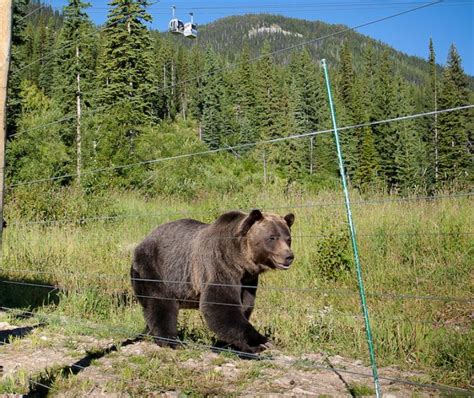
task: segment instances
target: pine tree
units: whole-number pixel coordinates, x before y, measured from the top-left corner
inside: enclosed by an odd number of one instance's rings
[[[38,64],[38,79],[37,79],[39,88],[41,88],[45,94],[51,96],[51,90],[55,77],[53,72],[54,66],[54,57],[55,45],[57,38],[57,31],[54,27],[54,20],[50,19],[48,24],[43,26],[40,30],[39,43],[39,48],[41,61]]]
[[[426,175],[427,166],[425,157],[426,151],[420,131],[417,128],[417,124],[412,120],[406,120],[397,123],[397,147],[394,158],[397,170],[396,177],[396,186],[401,192],[406,194],[415,192],[424,191],[427,182]],[[415,109],[413,101],[410,97],[408,84],[398,75],[396,92],[397,92],[398,112],[397,116],[408,115],[413,114]]]
[[[67,174],[70,170],[68,166],[70,160],[66,146],[61,138],[61,125],[52,123],[61,116],[61,112],[54,101],[50,100],[36,85],[26,80],[21,83],[19,98],[21,106],[21,113],[18,119],[18,136],[9,143],[9,148],[7,152],[7,164],[8,178],[12,182],[26,181],[41,178],[50,178],[51,176]],[[58,182],[62,184],[68,181],[63,179]]]
[[[449,184],[460,185],[465,185],[472,174],[472,163],[469,151],[469,143],[467,115],[469,111],[457,111],[444,113],[439,115],[438,125],[439,137],[439,173],[438,186],[442,187]],[[456,48],[453,44],[448,55],[447,65],[444,73],[439,100],[439,105],[440,109],[445,109],[467,105],[469,101],[468,83],[461,65],[461,59]]]
[[[355,171],[354,180],[355,186],[364,191],[374,186],[379,180],[380,168],[378,152],[377,153],[374,137],[370,128],[362,128],[362,136],[359,142],[358,147],[359,159],[357,168]]]
[[[284,137],[308,133],[309,129],[309,121],[307,113],[305,111],[305,102],[303,98],[301,77],[297,71],[298,66],[293,65],[290,69],[288,78],[282,89],[282,94],[280,98],[280,113],[278,127],[278,131],[274,134]],[[309,153],[306,139],[300,138],[292,138],[275,144],[271,155],[275,164],[277,164],[281,174],[287,178],[288,184],[299,180],[309,172]]]
[[[224,84],[217,57],[215,53],[212,49],[208,49],[206,53],[205,62],[204,75],[202,85],[203,104],[201,125],[203,141],[212,149],[216,149],[221,147],[224,135],[224,122],[222,109],[223,89]]]
[[[235,88],[236,106],[237,104],[236,114],[240,132],[241,142],[246,143],[255,142],[257,139],[257,132],[255,126],[257,116],[255,112],[256,96],[255,87],[255,71],[251,62],[248,44],[245,43],[240,57],[239,66],[237,72]]]
[[[350,51],[348,42],[345,41],[340,54],[340,64],[337,82],[338,83],[337,92],[342,108],[338,111],[338,115],[342,115],[343,123],[347,125],[351,125],[358,124],[363,122],[360,100],[361,92],[356,81],[352,63],[352,57]],[[359,167],[358,152],[362,135],[360,129],[355,129],[341,133],[341,144],[344,157],[346,172],[349,181],[355,182],[356,171]]]
[[[178,105],[179,110],[183,119],[186,120],[188,116],[189,90],[189,86],[194,82],[187,82],[191,77],[189,73],[188,55],[186,50],[182,47],[180,47],[177,52],[176,59],[176,80],[177,84],[176,89],[176,93]]]
[[[438,120],[438,114],[435,114],[431,120],[431,122],[428,128],[428,132],[429,136],[425,140],[428,146],[427,153],[430,160],[430,167],[429,171],[430,181],[430,185],[436,185],[438,180],[439,172],[439,143]],[[428,60],[430,69],[429,80],[429,109],[436,112],[438,109],[438,99],[439,87],[437,75],[437,70],[434,46],[432,39],[430,37],[429,48],[429,58]]]
[[[397,109],[396,96],[396,86],[394,82],[394,73],[387,52],[384,52],[378,66],[375,78],[375,90],[373,100],[373,107],[372,120],[378,121],[388,119],[394,117]],[[394,156],[397,145],[397,127],[392,123],[373,125],[372,129],[374,136],[376,148],[380,158],[380,168],[382,176],[390,191],[396,184],[396,166]]]
[[[122,105],[126,99],[131,112],[126,116],[129,122],[138,124],[146,120],[152,120],[157,117],[153,113],[154,107],[153,102],[156,85],[155,79],[152,75],[151,42],[150,34],[145,24],[147,22],[151,22],[151,17],[146,10],[148,4],[147,0],[113,0],[109,3],[112,8],[109,13],[104,32],[104,38],[103,63],[99,71],[99,76],[102,87],[100,95],[100,101],[102,105]]]
[[[204,74],[205,61],[202,50],[200,50],[198,46],[194,46],[188,54],[189,58],[189,73],[193,80],[189,87],[189,114],[197,120],[200,120],[202,113],[202,96],[200,94],[202,87],[202,79],[198,77]]]
[[[93,46],[93,30],[92,25],[84,9],[90,5],[79,0],[69,0],[69,4],[64,9],[64,24],[60,32],[55,52],[54,81],[51,89],[53,96],[63,109],[63,114],[75,114],[75,118],[67,124],[68,134],[62,134],[67,146],[75,150],[77,180],[79,184],[82,171],[82,140],[81,119],[85,106],[85,99],[89,104],[94,96],[92,92],[94,78],[95,60],[95,52]]]
[[[21,76],[17,71],[24,66],[26,60],[21,51],[25,44],[25,37],[26,19],[24,18],[27,13],[28,0],[18,0],[13,3],[12,38],[12,45],[10,67],[10,74],[8,84],[7,107],[7,132],[10,134],[16,134],[16,122],[21,110],[20,97],[20,92]]]
[[[348,41],[345,41],[341,50],[340,57],[340,61],[338,83],[338,92],[342,102],[344,106],[348,109],[350,114],[354,114],[354,104],[355,96],[354,92],[355,80],[355,74],[353,68],[353,62],[349,47]]]
[[[176,93],[176,71],[174,67],[175,62],[174,57],[174,51],[173,44],[169,40],[160,38],[156,37],[154,42],[153,57],[155,60],[152,65],[152,72],[155,77],[156,75],[157,93],[155,107],[155,113],[159,116],[157,117],[174,119],[176,115],[178,103]]]
[[[277,90],[277,86],[276,71],[270,54],[270,47],[267,41],[263,46],[262,55],[256,65],[256,84],[255,82],[256,98],[255,111],[258,116],[256,122],[256,126],[258,130],[258,138],[264,140],[270,139],[277,136],[279,127],[277,123],[279,112]]]

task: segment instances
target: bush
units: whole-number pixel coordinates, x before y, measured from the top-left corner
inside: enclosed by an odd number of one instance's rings
[[[107,193],[97,194],[86,194],[82,188],[73,186],[63,187],[56,186],[52,184],[41,184],[30,186],[17,186],[7,198],[5,210],[5,219],[10,223],[15,223],[16,220],[37,221],[50,220],[48,221],[69,220],[80,222],[81,219],[99,216],[112,216],[117,215],[116,206]]]
[[[321,274],[326,279],[333,280],[337,280],[350,272],[353,262],[349,244],[350,240],[346,231],[331,231],[324,235],[324,237],[318,240],[315,252],[315,260]]]

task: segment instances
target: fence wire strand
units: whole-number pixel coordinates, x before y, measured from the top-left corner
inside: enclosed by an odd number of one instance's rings
[[[315,136],[330,133],[334,131],[332,128],[323,130],[310,132],[301,134],[294,134],[289,136],[257,141],[256,142],[240,144],[201,151],[188,153],[146,160],[132,163],[87,170],[81,171],[81,176],[89,175],[108,171],[121,170],[139,166],[155,164],[167,161],[184,159],[199,156],[204,156],[227,151],[252,147],[259,145],[271,144],[289,140]],[[425,116],[474,108],[474,104],[441,110],[426,112],[387,119],[338,128],[338,130],[342,131],[355,128],[393,122],[402,120],[413,119]],[[5,188],[10,189],[20,186],[24,186],[76,177],[78,173],[69,173],[58,176],[36,179],[9,185]]]
[[[229,353],[237,355],[240,358],[244,358],[258,360],[274,360],[270,352],[270,356],[261,355],[249,353],[229,348],[217,347],[212,345],[178,339],[166,338],[150,334],[140,333],[136,333],[128,328],[118,327],[112,327],[96,324],[91,325],[90,323],[85,325],[84,321],[68,318],[66,324],[73,324],[97,330],[100,329],[110,332],[115,332],[131,336],[143,338],[151,338],[157,341],[174,345],[188,347],[192,349],[216,351],[222,353]],[[469,395],[473,392],[466,389],[438,384],[434,384],[421,383],[405,379],[385,376],[380,376],[379,378],[393,383],[397,383],[409,385],[421,388]],[[302,366],[327,371],[345,373],[363,377],[372,378],[373,375],[346,369],[340,369],[333,366],[318,365],[313,363]],[[20,313],[25,313],[40,319],[55,320],[64,323],[66,317],[61,317],[48,314],[42,314],[37,312],[25,311],[20,311]],[[282,362],[292,367],[298,364],[298,360],[294,361],[283,358]],[[0,309],[7,312],[17,312],[18,309],[2,306],[0,306]],[[117,378],[118,376],[112,374],[111,377]]]
[[[216,213],[220,214],[237,209],[223,209],[203,210],[198,210],[192,211],[186,210],[166,212],[139,213],[135,214],[113,215],[101,215],[93,217],[72,218],[67,218],[51,220],[44,220],[8,223],[9,225],[16,226],[48,225],[67,224],[83,224],[96,221],[113,222],[134,218],[154,218],[178,216],[203,215],[207,215]],[[373,205],[391,203],[403,203],[424,201],[428,202],[449,199],[454,199],[474,196],[474,192],[461,192],[459,193],[442,195],[403,197],[374,200],[364,200],[351,202],[351,206],[358,206]],[[326,202],[299,204],[290,204],[273,206],[257,205],[243,209],[240,211],[248,212],[256,208],[268,211],[307,209],[321,207],[333,207],[344,206],[344,202],[339,201],[324,203]]]
[[[396,300],[420,300],[450,302],[474,303],[474,298],[447,296],[423,295],[393,292],[367,292],[367,297],[378,298],[382,298]],[[258,289],[287,292],[324,293],[322,294],[347,296],[358,295],[358,292],[347,289],[329,288],[307,287],[284,287],[259,285]],[[172,300],[180,302],[184,302],[201,303],[219,305],[243,306],[243,304],[208,302],[196,300],[181,299],[172,297],[162,297],[134,295],[136,297],[163,300]],[[28,282],[5,280],[0,280],[0,283],[29,286],[50,289],[50,292],[55,291],[64,291],[62,287],[52,285]],[[129,280],[137,282],[188,285],[194,285],[189,281],[182,281],[159,279],[137,278],[126,278]],[[206,283],[201,286],[226,287],[233,287],[254,289],[258,286],[250,285],[231,284],[221,283]],[[101,279],[107,279],[126,280],[118,277],[113,278],[103,276]],[[88,274],[81,273],[73,275],[83,277]],[[12,272],[12,270],[3,268],[2,272]],[[27,271],[31,273],[37,273],[34,271]],[[86,289],[77,289],[80,291]],[[64,292],[72,292],[67,290]]]

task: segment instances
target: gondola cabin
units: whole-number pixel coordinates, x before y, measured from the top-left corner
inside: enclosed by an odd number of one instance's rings
[[[185,29],[185,26],[183,22],[177,18],[174,18],[170,20],[169,25],[169,31],[174,34],[183,34]]]
[[[195,39],[196,38],[198,33],[197,30],[197,25],[193,23],[189,22],[184,25],[184,33],[183,31],[184,36],[191,39]]]
[[[198,35],[197,26],[198,25],[193,22],[193,13],[190,13],[191,19],[191,21],[186,23],[184,26],[184,30],[183,32],[184,36],[191,39],[195,39],[197,36]]]
[[[169,23],[169,32],[173,33],[174,34],[183,34],[185,26],[183,22],[177,18],[175,16],[176,7],[174,5],[172,8],[172,12],[173,16]]]

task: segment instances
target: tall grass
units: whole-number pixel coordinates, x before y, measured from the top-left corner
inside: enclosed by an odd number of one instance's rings
[[[258,329],[270,335],[277,347],[288,353],[323,351],[368,361],[367,348],[342,198],[339,193],[299,194],[290,196],[275,192],[266,192],[227,196],[210,195],[192,203],[174,198],[156,198],[145,201],[135,193],[111,195],[107,204],[119,218],[108,220],[86,220],[81,223],[25,224],[18,218],[5,230],[4,257],[0,276],[4,279],[56,285],[63,289],[57,300],[41,309],[81,320],[91,320],[107,325],[124,327],[137,332],[143,330],[144,324],[138,304],[131,299],[131,289],[128,275],[133,247],[158,224],[187,216],[211,223],[224,209],[259,207],[282,214],[291,211],[297,215],[293,231],[296,260],[290,270],[270,272],[263,276],[253,320]],[[355,218],[378,362],[382,365],[394,364],[406,369],[423,370],[433,381],[466,387],[472,379],[474,358],[472,321],[473,303],[464,301],[439,300],[442,296],[473,299],[473,226],[472,198],[432,201],[397,201],[392,197],[373,197],[364,204],[358,202],[364,199],[353,193]],[[181,311],[180,328],[183,338],[211,344],[213,338],[196,311]],[[0,302],[27,295],[27,286],[4,285],[0,294]],[[414,298],[428,295],[431,299]]]

